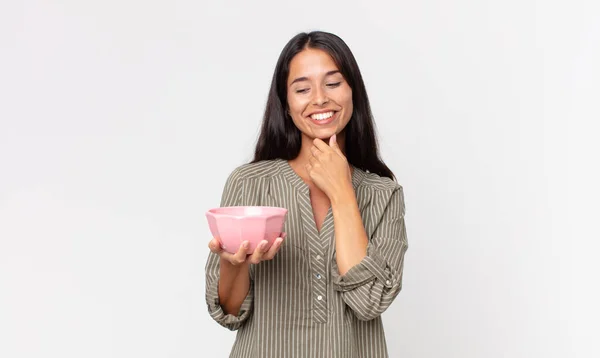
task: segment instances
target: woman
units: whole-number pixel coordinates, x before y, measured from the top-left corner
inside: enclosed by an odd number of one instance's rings
[[[208,243],[211,251],[206,267],[206,297],[210,315],[220,324],[238,332],[231,357],[388,357],[381,316],[401,290],[403,260],[407,247],[402,186],[396,183],[392,172],[379,158],[370,106],[359,68],[349,48],[338,36],[324,32],[298,33],[284,48],[276,65],[253,162],[237,167],[227,178],[220,206],[257,205],[286,207],[288,212],[283,235],[269,247],[263,242],[252,255],[247,255],[244,246],[235,254],[227,254],[221,248],[217,237]]]

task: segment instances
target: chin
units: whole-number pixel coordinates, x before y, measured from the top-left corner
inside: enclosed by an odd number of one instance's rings
[[[331,129],[329,130],[323,130],[312,132],[303,132],[303,135],[311,140],[317,139],[317,138],[327,142],[332,135],[336,134],[336,130],[335,129]]]
[[[336,133],[333,130],[332,132],[326,133],[320,133],[314,136],[316,138],[318,138],[325,141],[326,140],[327,140]]]

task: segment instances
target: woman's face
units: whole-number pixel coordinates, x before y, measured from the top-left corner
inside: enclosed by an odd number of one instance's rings
[[[290,62],[290,69],[287,84],[287,99],[290,115],[297,128],[301,131],[304,137],[326,139],[335,134],[339,134],[345,127],[353,114],[352,90],[344,78],[333,60],[328,53],[322,50],[308,48],[297,54]]]

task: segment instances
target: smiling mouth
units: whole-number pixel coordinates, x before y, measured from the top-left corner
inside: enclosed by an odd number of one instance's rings
[[[334,115],[335,112],[334,111],[330,111],[330,112],[319,113],[311,115],[310,118],[317,121],[324,121],[330,118]]]

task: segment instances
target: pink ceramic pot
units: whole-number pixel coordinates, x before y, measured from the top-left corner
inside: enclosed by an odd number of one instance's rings
[[[270,246],[276,238],[281,236],[283,227],[287,213],[287,209],[278,207],[258,206],[235,206],[231,207],[223,207],[210,209],[206,214],[210,230],[213,236],[219,239],[224,250],[230,253],[236,253],[242,242],[247,240],[250,245],[247,253],[252,253],[263,239],[268,241]]]

